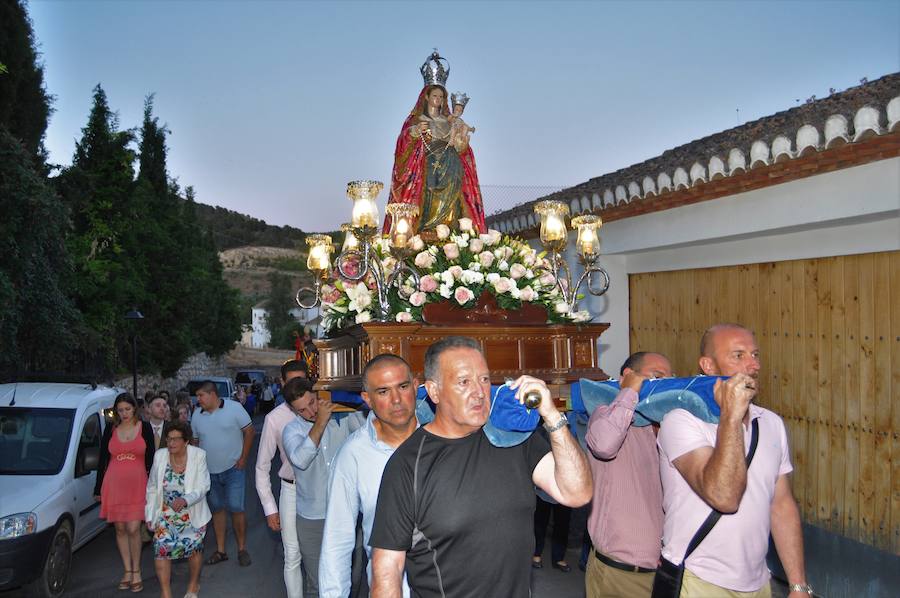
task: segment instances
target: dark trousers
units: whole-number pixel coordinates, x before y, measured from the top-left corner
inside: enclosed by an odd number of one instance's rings
[[[534,556],[541,556],[543,552],[547,527],[552,513],[553,523],[551,546],[552,562],[565,561],[565,554],[568,541],[568,534],[571,512],[571,508],[560,504],[549,503],[536,496],[536,505],[534,519],[535,545]]]

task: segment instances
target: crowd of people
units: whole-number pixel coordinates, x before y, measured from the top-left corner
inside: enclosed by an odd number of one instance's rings
[[[423,386],[434,407],[433,419],[421,426],[417,414],[418,381],[405,360],[389,353],[376,356],[363,367],[361,396],[367,409],[347,413],[316,393],[302,361],[286,362],[278,404],[264,418],[255,468],[255,485],[269,528],[282,536],[284,584],[288,597],[530,596],[531,567],[540,568],[547,523],[553,517],[552,567],[569,572],[565,557],[570,509],[591,503],[587,527],[585,593],[589,598],[654,596],[767,598],[771,592],[765,560],[770,532],[795,598],[813,594],[806,581],[799,512],[787,479],[791,466],[784,424],[776,414],[752,403],[759,389],[761,361],[753,333],[733,323],[710,327],[701,339],[698,366],[701,374],[722,376],[713,393],[720,412],[717,424],[703,421],[684,409],[672,409],[657,425],[634,426],[635,409],[644,380],[673,376],[670,360],[658,352],[633,353],[620,369],[620,391],[611,404],[598,406],[590,415],[582,448],[544,382],[523,374],[511,384],[519,401],[536,392],[544,428],[513,447],[497,447],[482,430],[491,412],[490,372],[478,341],[450,336],[431,345],[425,355]],[[115,424],[105,431],[96,491],[103,517],[114,524],[124,570],[119,589],[141,592],[140,529],[144,524],[152,534],[156,573],[164,598],[170,597],[170,560],[188,558],[190,577],[185,598],[197,598],[201,567],[225,562],[227,514],[231,516],[240,566],[252,564],[246,547],[245,472],[255,435],[251,419],[238,403],[220,398],[212,382],[197,389],[198,406],[187,416],[167,417],[167,397],[149,397],[143,422],[133,397],[124,393],[115,400]],[[202,551],[208,523],[212,520],[216,548],[204,561]],[[278,453],[279,498],[273,493],[271,469]]]

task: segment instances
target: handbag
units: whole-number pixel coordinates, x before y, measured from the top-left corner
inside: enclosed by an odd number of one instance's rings
[[[686,560],[705,538],[713,528],[720,518],[722,513],[714,509],[704,521],[689,543],[683,559],[678,566],[665,558],[661,558],[655,574],[652,589],[651,598],[678,598],[681,592]],[[758,441],[758,419],[753,419],[752,424],[750,447],[745,459],[746,465],[748,470],[755,454]]]

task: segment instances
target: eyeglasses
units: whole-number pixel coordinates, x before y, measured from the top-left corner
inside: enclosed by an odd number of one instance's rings
[[[174,437],[170,436],[167,436],[166,439],[167,442],[183,441],[185,437],[179,436]]]

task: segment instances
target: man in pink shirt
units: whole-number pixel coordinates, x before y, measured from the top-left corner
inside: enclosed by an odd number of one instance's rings
[[[293,470],[282,446],[282,434],[284,427],[296,417],[286,403],[282,403],[271,411],[265,417],[258,449],[255,476],[257,492],[261,501],[268,526],[274,531],[280,531],[284,549],[284,577],[288,598],[302,598],[303,590],[301,568],[301,558],[296,526],[296,491]],[[289,360],[282,365],[281,372],[284,384],[297,377],[307,378],[307,371],[305,363],[299,360]],[[271,463],[277,448],[281,461],[278,473],[281,480],[280,496],[277,505],[273,495],[270,478]]]
[[[681,408],[671,411],[663,419],[658,439],[665,514],[662,557],[675,564],[681,563],[691,539],[714,508],[723,515],[686,561],[681,597],[720,596],[750,598],[769,598],[771,594],[766,558],[770,531],[790,585],[790,598],[808,597],[813,591],[806,581],[799,510],[793,497],[788,476],[792,469],[786,432],[782,419],[771,411],[751,404],[759,389],[760,355],[753,333],[737,324],[718,324],[706,330],[701,341],[700,369],[704,374],[730,376],[729,380],[716,384],[715,399],[721,410],[718,424],[705,423]],[[756,419],[758,427],[758,445],[749,469],[745,460],[751,437],[751,424]]]
[[[621,368],[620,392],[611,404],[598,406],[591,415],[586,432],[586,440],[590,454],[589,461],[593,476],[593,497],[588,529],[593,545],[593,553],[588,560],[585,581],[587,598],[606,598],[650,596],[654,574],[660,555],[663,520],[661,483],[659,477],[659,463],[654,426],[631,427],[640,388],[645,379],[672,376],[671,364],[665,356],[657,353],[640,352],[630,355]]]

